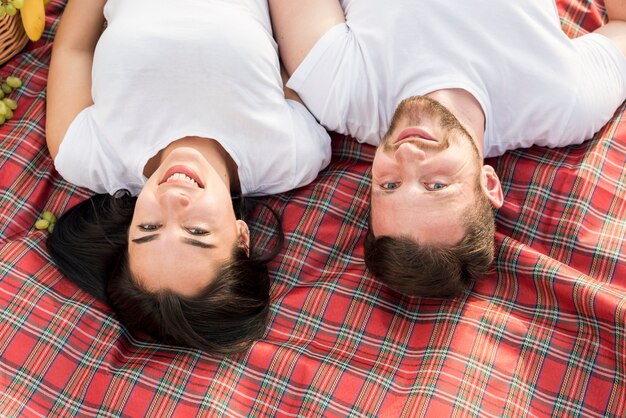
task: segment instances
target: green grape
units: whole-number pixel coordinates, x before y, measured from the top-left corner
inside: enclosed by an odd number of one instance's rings
[[[14,110],[17,108],[17,102],[9,98],[3,98],[2,101],[9,109]]]
[[[5,94],[3,90],[1,88],[0,91],[0,100],[4,99],[5,98]]]
[[[50,234],[52,234],[55,226],[55,223],[51,223],[48,227],[47,229]]]
[[[46,220],[50,222],[51,223],[55,223],[57,219],[55,215],[52,212],[48,211],[44,211],[41,216],[41,218]]]
[[[5,4],[0,4],[0,18],[2,18],[7,15],[6,8],[4,5]]]
[[[12,0],[11,3],[17,10],[23,9],[22,8],[24,4],[24,0]]]
[[[35,223],[35,228],[39,230],[43,230],[47,229],[50,225],[50,222],[44,219],[38,219]]]
[[[17,9],[10,3],[5,5],[5,10],[7,15],[11,16],[15,16],[17,13]]]
[[[6,119],[4,115],[0,115],[0,125],[3,125],[6,121]]]
[[[22,83],[22,81],[18,78],[14,76],[10,76],[6,78],[5,83],[10,86],[10,87],[15,89],[21,87]]]
[[[3,101],[0,101],[0,115],[1,115],[6,118],[8,111],[10,111],[10,110]]]
[[[13,111],[5,105],[6,109],[5,118],[8,120],[12,119],[13,115]],[[4,103],[3,104],[5,103],[1,102],[0,103]]]
[[[5,82],[0,85],[0,89],[6,94],[10,94],[11,93],[13,89]]]

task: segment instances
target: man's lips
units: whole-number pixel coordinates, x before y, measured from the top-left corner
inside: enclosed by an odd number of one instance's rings
[[[409,127],[402,130],[394,142],[394,144],[397,144],[405,139],[413,137],[420,138],[430,141],[436,141],[436,139],[424,129],[417,127]]]
[[[169,168],[164,175],[158,184],[160,185],[166,182],[173,175],[177,173],[183,174],[191,178],[197,183],[200,188],[204,188],[204,185],[197,174],[193,170],[186,166],[182,165],[177,165]],[[178,183],[184,183],[183,181]]]

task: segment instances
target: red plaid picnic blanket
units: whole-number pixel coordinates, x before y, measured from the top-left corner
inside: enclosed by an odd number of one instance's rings
[[[52,38],[65,1],[55,0],[49,5],[44,37],[0,69],[1,76],[15,75],[23,79],[15,117],[0,129],[0,417],[133,417],[206,416],[229,417],[497,417],[502,416],[623,417],[626,409],[626,129],[621,107],[613,120],[592,139],[582,145],[555,150],[532,148],[489,160],[502,178],[506,202],[497,215],[497,259],[493,272],[461,297],[452,300],[422,299],[402,296],[379,284],[364,268],[362,244],[367,220],[368,176],[374,149],[334,134],[333,162],[312,185],[265,200],[284,217],[286,247],[272,264],[271,315],[266,335],[245,354],[225,358],[136,339],[121,326],[109,308],[78,289],[55,269],[45,248],[46,233],[32,227],[43,210],[59,214],[90,194],[67,183],[55,172],[45,145],[45,88]],[[604,17],[601,4],[575,0],[558,3],[564,29],[571,37],[596,28]],[[262,210],[252,232],[265,233],[265,214]]]

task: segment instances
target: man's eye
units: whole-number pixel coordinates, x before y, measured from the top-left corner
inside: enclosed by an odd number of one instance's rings
[[[381,184],[381,188],[385,190],[394,190],[398,188],[400,184],[396,182],[387,182],[389,183],[385,183]]]
[[[197,236],[207,235],[208,233],[209,232],[205,230],[200,228],[186,228],[187,232],[188,232],[192,235],[199,235]]]
[[[443,189],[447,187],[447,185],[442,183],[438,183],[434,182],[436,183],[426,183],[425,185],[428,190],[434,191]]]
[[[141,224],[137,227],[142,231],[146,231],[146,232],[158,230],[161,226],[162,225],[154,224]]]

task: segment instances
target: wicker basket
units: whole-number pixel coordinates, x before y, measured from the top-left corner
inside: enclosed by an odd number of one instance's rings
[[[24,30],[19,13],[14,16],[10,16],[6,15],[0,19],[0,65],[2,65],[22,50],[29,40]]]

